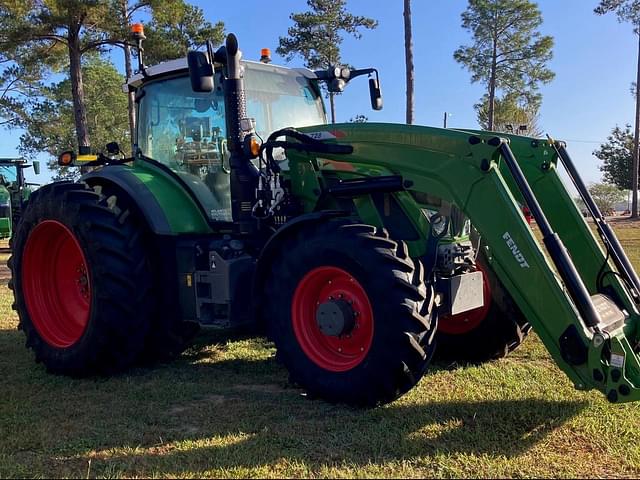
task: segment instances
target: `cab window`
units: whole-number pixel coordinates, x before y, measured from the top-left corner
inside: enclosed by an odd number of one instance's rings
[[[222,95],[216,91],[209,93],[197,93],[192,91],[188,77],[181,77],[154,82],[145,86],[139,112],[138,147],[142,154],[166,165],[183,178],[199,199],[212,220],[223,221],[231,221],[231,209],[228,162],[228,153],[226,149],[226,139],[224,109],[224,101]]]

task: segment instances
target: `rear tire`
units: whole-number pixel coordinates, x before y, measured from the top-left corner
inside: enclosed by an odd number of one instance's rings
[[[437,321],[433,313],[434,294],[431,282],[425,282],[422,265],[414,263],[408,256],[405,244],[390,240],[387,233],[366,225],[354,224],[342,220],[325,222],[303,230],[284,241],[278,254],[272,260],[272,274],[266,285],[266,309],[269,335],[276,345],[279,357],[289,371],[291,380],[304,388],[312,395],[334,402],[371,406],[392,401],[412,388],[425,373],[434,349],[433,339]],[[346,319],[353,319],[354,324],[338,333],[328,334],[319,327],[320,304],[327,307],[330,316],[333,307],[343,312]]]
[[[151,365],[156,362],[168,362],[178,356],[190,345],[192,340],[200,332],[200,326],[197,322],[185,321],[180,317],[180,311],[173,304],[179,301],[173,298],[176,294],[173,284],[174,277],[173,270],[168,273],[164,271],[162,262],[166,261],[148,228],[143,228],[143,238],[153,280],[154,301],[152,319],[140,358],[142,365]],[[119,189],[110,185],[93,185],[93,190],[102,196],[109,198],[115,196],[119,207],[130,212],[137,224],[144,224],[142,213],[128,195]]]
[[[25,331],[27,347],[33,349],[38,362],[43,362],[50,372],[69,375],[110,374],[127,368],[139,358],[151,323],[153,279],[144,240],[144,227],[125,209],[120,208],[115,196],[107,198],[82,183],[59,182],[41,188],[32,195],[13,239],[13,255],[8,264],[12,271],[11,285],[20,322],[19,327]]]
[[[483,274],[489,293],[489,306],[464,314],[458,315],[458,325],[447,324],[452,318],[442,317],[436,337],[438,345],[436,356],[441,360],[469,363],[481,363],[505,357],[522,344],[531,328],[524,316],[489,265],[483,253],[479,254],[476,262]],[[480,314],[471,329],[460,328],[460,318],[467,317],[473,318],[474,314]]]

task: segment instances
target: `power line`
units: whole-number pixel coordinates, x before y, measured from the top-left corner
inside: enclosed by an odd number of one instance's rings
[[[584,140],[568,139],[562,138],[562,140],[567,142],[582,143],[601,144],[606,143],[606,141],[601,141],[603,140],[598,141],[592,140]]]

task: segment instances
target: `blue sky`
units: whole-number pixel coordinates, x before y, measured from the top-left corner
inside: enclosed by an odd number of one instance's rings
[[[539,0],[544,19],[541,31],[555,38],[554,58],[549,66],[556,72],[556,80],[542,88],[541,126],[555,138],[565,139],[586,181],[600,181],[599,161],[590,154],[604,140],[614,126],[633,122],[634,104],[629,85],[635,79],[637,40],[628,24],[620,24],[613,15],[597,16],[592,12],[598,0]],[[470,41],[468,33],[460,27],[460,13],[466,8],[467,0],[413,0],[414,51],[416,89],[415,106],[417,124],[441,126],[444,111],[450,112],[449,127],[477,127],[474,105],[484,92],[482,85],[470,83],[470,74],[453,60],[453,52],[457,47]],[[354,81],[337,103],[338,121],[345,121],[358,114],[365,114],[371,122],[404,122],[405,94],[402,0],[375,2],[364,0],[348,0],[349,9],[355,14],[369,16],[379,21],[379,27],[372,31],[365,31],[361,40],[346,39],[343,45],[343,60],[357,67],[376,66],[380,71],[385,105],[381,113],[370,110],[366,81]],[[227,31],[236,33],[245,57],[258,60],[261,48],[272,48],[274,63],[285,63],[275,53],[279,36],[285,35],[290,24],[289,13],[306,10],[305,0],[244,0],[240,11],[236,2],[192,0],[203,9],[209,21],[224,21]],[[18,135],[14,132],[0,131],[0,156],[15,155]],[[290,66],[301,66],[303,61],[296,60]],[[119,56],[114,54],[114,60],[119,63]]]

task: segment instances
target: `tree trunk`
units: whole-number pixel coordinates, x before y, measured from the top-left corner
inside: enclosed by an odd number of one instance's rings
[[[333,92],[329,92],[329,96],[331,115],[331,121],[332,123],[336,123],[336,119],[335,100],[335,93]]]
[[[75,25],[70,31],[68,40],[69,44],[70,75],[76,133],[79,147],[90,147],[90,142],[84,98],[84,90],[82,73],[81,68],[81,54],[80,43],[78,33],[78,29]]]
[[[633,156],[631,177],[632,197],[632,203],[631,214],[632,218],[638,218],[638,183],[639,171],[640,149],[640,97],[639,93],[640,85],[640,32],[638,35],[638,58],[637,73],[636,96],[636,113],[634,139],[634,152]]]
[[[490,74],[489,85],[488,112],[488,130],[493,131],[494,129],[495,103],[496,86],[497,54],[497,42],[494,41],[492,62]]]
[[[413,124],[414,120],[414,69],[413,54],[412,31],[411,0],[404,0],[404,26],[405,42],[406,76],[406,124]]]
[[[131,151],[132,157],[135,153],[136,136],[135,138],[136,126],[135,95],[134,92],[128,92],[128,115],[130,131],[131,147]],[[133,76],[133,72],[131,54],[131,49],[129,45],[125,43],[124,48],[125,71],[127,80],[128,79]],[[121,0],[121,11],[123,16],[125,29],[126,28],[127,33],[129,31],[128,8],[128,0]]]

